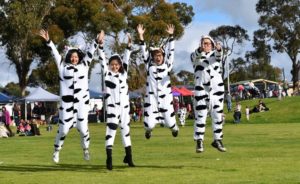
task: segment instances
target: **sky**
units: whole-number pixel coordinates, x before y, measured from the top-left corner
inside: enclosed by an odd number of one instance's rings
[[[181,0],[166,0],[169,2],[184,2],[193,6],[195,14],[193,21],[186,27],[184,36],[175,43],[175,58],[173,71],[178,72],[181,70],[187,70],[192,72],[192,66],[190,60],[190,53],[194,51],[198,47],[200,39],[202,35],[207,35],[209,31],[223,25],[230,25],[232,26],[239,25],[248,31],[247,32],[251,40],[254,31],[259,29],[258,20],[259,16],[255,10],[255,6],[258,0]],[[17,82],[17,78],[14,67],[10,65],[5,55],[3,48],[0,51],[0,85],[3,86],[10,82]],[[280,54],[273,51],[271,58],[271,64],[280,68],[284,68],[286,78],[290,81],[291,77],[290,73],[292,62],[285,53]],[[90,82],[90,88],[97,91],[100,89],[99,84],[100,79],[99,75],[100,67],[96,66],[93,70]],[[241,55],[233,55],[229,60],[238,57],[243,57],[245,51],[253,50],[251,45],[251,41],[249,41],[240,48],[242,52]]]

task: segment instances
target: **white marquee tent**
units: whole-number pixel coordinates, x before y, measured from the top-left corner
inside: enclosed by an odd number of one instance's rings
[[[60,97],[47,91],[40,87],[39,87],[34,90],[27,96],[22,100],[25,100],[25,106],[27,105],[27,102],[53,102],[60,101]],[[25,107],[25,119],[27,120],[27,107]]]
[[[60,101],[60,97],[47,91],[40,87],[39,87],[33,91],[27,96],[24,98],[25,102],[33,102],[37,101],[50,102]]]

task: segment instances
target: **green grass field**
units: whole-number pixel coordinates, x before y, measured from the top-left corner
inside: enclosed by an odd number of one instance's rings
[[[41,127],[42,136],[28,137],[16,137],[5,139],[0,139],[0,184],[18,183],[23,184],[60,184],[70,183],[74,184],[125,183],[153,183],[157,184],[164,183],[184,183],[231,184],[240,183],[279,184],[300,183],[300,97],[291,97],[278,102],[276,98],[264,100],[271,111],[251,115],[249,123],[242,117],[242,124],[232,124],[232,114],[227,114],[224,129],[224,144],[228,151],[224,153],[219,152],[210,145],[212,138],[210,119],[208,121],[204,145],[206,150],[200,154],[195,153],[195,144],[193,140],[193,122],[189,120],[186,127],[181,127],[178,138],[173,138],[169,129],[158,126],[154,129],[152,137],[149,141],[144,138],[144,130],[141,123],[132,123],[131,135],[133,144],[133,155],[136,167],[130,168],[123,164],[124,151],[118,131],[113,152],[113,171],[107,171],[105,165],[106,158],[104,145],[105,129],[104,124],[90,123],[91,141],[90,149],[92,159],[88,162],[84,161],[80,144],[79,135],[74,128],[66,139],[64,147],[60,155],[60,164],[56,165],[52,161],[53,144],[57,128],[54,124],[54,130],[48,133],[45,127]],[[258,100],[242,101],[243,110],[246,105],[253,106]]]

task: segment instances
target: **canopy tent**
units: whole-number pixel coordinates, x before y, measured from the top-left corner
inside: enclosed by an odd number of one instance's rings
[[[242,86],[246,88],[246,89],[250,87],[258,88],[260,90],[267,89],[267,87],[272,85],[274,86],[278,86],[278,82],[265,79],[252,79],[254,80],[249,80],[241,81],[234,83],[233,83],[230,85],[233,91],[235,91],[234,89],[239,87],[237,86],[244,85]]]
[[[193,92],[184,87],[181,87],[180,90],[184,92],[184,95],[182,96],[192,96],[195,94]]]
[[[174,86],[173,88],[172,86],[172,92],[173,96],[181,96],[182,95],[182,91],[178,88]]]
[[[13,98],[1,92],[0,93],[0,103],[7,103],[12,102]]]
[[[60,97],[47,91],[40,87],[38,87],[27,96],[24,98],[22,99],[25,100],[25,120],[27,120],[27,102],[55,102],[60,101]]]
[[[27,102],[34,102],[38,101],[45,102],[51,102],[60,101],[60,97],[47,91],[40,87],[38,87],[27,96],[23,99]]]
[[[181,95],[180,92],[177,91],[172,89],[172,95],[176,97],[180,96]]]
[[[172,94],[173,92],[176,93],[176,92],[180,94],[180,96],[193,96],[194,95],[192,91],[189,90],[184,87],[178,88],[174,86],[173,88],[172,86]]]

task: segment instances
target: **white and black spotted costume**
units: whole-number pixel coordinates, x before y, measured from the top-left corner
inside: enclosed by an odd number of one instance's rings
[[[146,131],[150,131],[154,128],[157,123],[161,123],[168,127],[173,131],[178,131],[178,127],[176,123],[175,114],[173,104],[173,98],[171,89],[170,74],[173,66],[174,56],[174,40],[172,36],[168,40],[166,51],[164,54],[164,62],[160,65],[156,65],[147,49],[144,41],[140,41],[140,44],[142,52],[142,56],[146,66],[147,74],[146,90],[146,94],[144,102],[144,126]]]
[[[211,113],[213,133],[214,133],[214,140],[222,140],[223,137],[222,128],[223,100],[224,102],[224,85],[220,69],[220,63],[222,55],[222,51],[213,50],[207,53],[197,50],[191,54],[191,60],[193,65],[195,76],[195,92],[194,107],[195,113],[194,136],[194,140],[204,140],[205,127],[208,110],[210,109]],[[213,40],[207,36],[206,38],[210,39],[213,45],[215,45]]]
[[[179,110],[179,117],[180,125],[183,126],[185,125],[186,116],[187,112],[187,108],[185,107],[181,107]]]
[[[88,149],[90,140],[88,125],[89,98],[88,79],[88,72],[90,63],[93,58],[93,55],[98,46],[98,45],[95,41],[90,46],[89,50],[84,58],[76,65],[70,63],[66,63],[61,56],[57,50],[53,42],[49,40],[48,46],[51,47],[58,69],[59,73],[60,85],[60,93],[61,99],[59,111],[59,129],[56,138],[54,146],[56,151],[59,151],[62,147],[67,134],[72,127],[76,127],[80,133],[81,139],[81,145],[83,149]]]
[[[122,66],[124,70],[123,74],[122,72],[115,73],[108,69],[108,64],[105,58],[105,54],[102,47],[100,47],[100,55],[99,59],[101,63],[101,66],[104,72],[105,84],[105,92],[107,93],[106,100],[107,117],[106,136],[106,141],[105,145],[107,149],[112,149],[114,142],[115,137],[118,126],[119,125],[121,129],[122,144],[126,147],[131,146],[130,129],[129,101],[128,88],[127,80],[128,64],[130,57],[131,52],[129,48],[126,49],[123,59],[118,55],[112,55],[119,57],[122,62]]]

